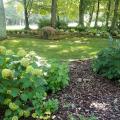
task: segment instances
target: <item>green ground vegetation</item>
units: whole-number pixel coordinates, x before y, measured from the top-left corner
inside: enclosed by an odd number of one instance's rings
[[[74,38],[69,38],[58,40],[46,40],[30,38],[11,38],[7,40],[1,41],[0,40],[0,45],[2,45],[9,49],[11,49],[15,51],[18,51],[19,48],[22,48],[29,51],[31,50],[35,51],[38,55],[47,59],[51,59],[54,58],[60,60],[80,59],[84,59],[91,58],[95,57],[98,52],[103,48],[106,48],[108,45],[108,41],[107,39],[99,38],[89,38],[83,37],[77,38],[79,37],[72,37]]]

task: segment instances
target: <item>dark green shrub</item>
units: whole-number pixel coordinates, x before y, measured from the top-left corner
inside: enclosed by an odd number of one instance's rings
[[[76,28],[76,31],[81,32],[85,32],[86,30],[86,28],[84,27],[82,27],[78,25]]]
[[[57,19],[56,28],[61,29],[66,29],[68,26],[67,22],[63,20],[59,20],[59,22]]]
[[[102,51],[98,53],[97,57],[93,62],[92,67],[94,72],[102,76],[112,80],[120,80],[120,49],[111,47],[109,48],[103,49]]]
[[[111,32],[112,36],[117,36],[118,35],[118,31],[116,30]]]
[[[95,35],[96,36],[108,37],[108,33],[106,29],[100,28],[90,28],[86,31],[89,33],[91,33]]]
[[[44,27],[52,25],[51,24],[50,19],[47,19],[43,18],[45,19],[40,19],[38,25],[39,29],[43,28]]]

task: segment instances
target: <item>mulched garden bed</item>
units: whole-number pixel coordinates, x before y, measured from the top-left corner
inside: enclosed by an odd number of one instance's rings
[[[66,88],[55,95],[56,98],[59,99],[60,103],[60,107],[58,111],[55,115],[55,119],[53,120],[69,120],[68,117],[70,115],[76,116],[76,120],[80,114],[85,116],[88,117],[92,115],[96,116],[98,120],[120,120],[120,86],[117,84],[109,80],[103,78],[99,76],[94,75],[91,69],[91,66],[90,61],[78,61],[76,62],[72,62],[70,66],[70,76],[71,78],[70,85]]]
[[[80,120],[78,118],[79,115],[83,115],[87,117],[91,116],[92,115],[96,116],[98,120],[120,120],[120,86],[117,84],[111,81],[94,74],[91,69],[91,64],[90,60],[86,60],[88,61],[81,61],[71,62],[70,67],[70,85],[61,91],[60,91],[54,95],[50,96],[56,98],[59,100],[60,104],[59,110],[53,115],[53,119],[56,120],[69,120],[68,117],[70,115],[74,115],[72,116],[76,117],[76,120]],[[0,120],[3,120],[1,117],[3,113],[1,109],[0,116]],[[29,120],[33,120],[31,119],[26,119]]]

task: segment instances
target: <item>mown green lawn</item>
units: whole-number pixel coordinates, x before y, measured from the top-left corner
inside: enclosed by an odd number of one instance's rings
[[[36,51],[38,54],[39,55],[48,59],[50,59],[55,58],[60,60],[77,59],[85,59],[95,57],[96,53],[103,48],[107,47],[108,45],[108,41],[107,39],[99,38],[87,38],[83,37],[79,38],[77,37],[73,37],[75,38],[68,38],[56,41],[57,40],[44,40],[40,39],[26,38],[13,38],[9,40],[0,41],[0,45],[4,45],[5,46],[9,49],[16,51],[20,48],[24,48],[25,50],[29,50]]]

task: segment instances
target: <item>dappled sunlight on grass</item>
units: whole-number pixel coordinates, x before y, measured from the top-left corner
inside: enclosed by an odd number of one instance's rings
[[[88,38],[80,37],[82,38],[75,37],[74,38],[70,38],[54,41],[56,40],[44,40],[28,38],[14,38],[10,40],[8,40],[0,41],[0,45],[4,45],[5,46],[9,49],[14,49],[12,50],[16,51],[20,48],[24,48],[26,50],[33,50],[37,52],[37,54],[48,59],[54,58],[59,59],[66,59],[64,60],[71,59],[83,59],[95,57],[96,53],[103,48],[107,47],[108,45],[108,44],[106,39],[92,38]]]
[[[48,45],[48,47],[53,48],[58,48],[58,45]]]
[[[67,50],[61,50],[59,53],[59,54],[68,53],[71,51]]]

